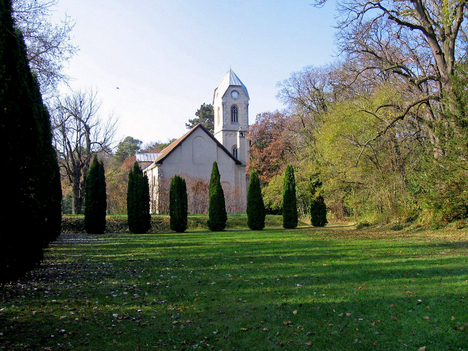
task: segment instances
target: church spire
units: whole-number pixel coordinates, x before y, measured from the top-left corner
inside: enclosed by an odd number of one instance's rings
[[[245,162],[247,155],[246,148],[242,148],[238,141],[241,140],[244,144],[245,133],[248,129],[249,124],[248,119],[249,96],[247,88],[233,71],[230,68],[214,91],[213,103],[214,113],[214,135],[218,141],[226,147],[238,159],[240,149]],[[243,131],[242,138],[238,138],[238,131]]]
[[[242,88],[246,95],[248,99],[250,97],[249,96],[247,88],[234,72],[231,68],[230,68],[221,81],[218,85],[214,92],[213,103],[214,105],[214,100],[216,99],[216,95],[223,96],[226,92],[230,86],[238,86]]]

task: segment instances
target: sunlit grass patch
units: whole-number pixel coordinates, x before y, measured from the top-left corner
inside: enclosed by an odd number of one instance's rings
[[[331,227],[320,229],[302,227],[295,230],[269,229],[262,231],[232,230],[216,233],[198,230],[182,234],[170,233],[138,235],[130,234],[110,234],[103,236],[65,235],[49,249],[43,267],[32,274],[29,280],[2,287],[0,306],[0,349],[61,350],[134,350],[138,349],[189,350],[200,349],[223,350],[263,350],[278,349],[341,350],[348,349],[371,350],[416,350],[425,346],[430,350],[466,350],[468,319],[466,296],[468,287],[467,242],[459,232],[399,233],[368,229],[361,232],[348,227]]]

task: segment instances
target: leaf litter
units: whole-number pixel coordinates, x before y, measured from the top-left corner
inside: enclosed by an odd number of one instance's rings
[[[0,322],[8,318],[9,329],[0,329],[0,345],[5,349],[31,345],[42,345],[43,349],[56,347],[59,343],[62,348],[93,345],[92,333],[98,332],[109,345],[130,339],[132,334],[142,337],[148,346],[173,349],[185,345],[212,348],[223,341],[230,345],[237,336],[236,330],[243,333],[243,339],[259,330],[267,335],[272,344],[283,347],[296,344],[298,338],[307,347],[327,343],[317,331],[324,327],[333,329],[323,335],[340,336],[351,343],[380,343],[363,333],[363,320],[370,320],[369,327],[375,328],[384,315],[373,315],[359,299],[354,302],[359,308],[348,303],[350,294],[336,293],[328,287],[331,277],[314,275],[309,278],[295,274],[282,274],[277,286],[266,290],[251,269],[206,264],[191,256],[177,257],[165,254],[121,254],[129,258],[125,263],[100,248],[103,243],[117,248],[115,237],[97,239],[86,236],[82,238],[75,237],[61,243],[77,245],[87,250],[64,249],[58,242],[49,250],[53,256],[47,259],[42,267],[31,274],[27,280],[11,284],[3,292],[0,313]],[[23,342],[11,338],[12,327],[18,335],[30,335],[34,330],[38,335]],[[392,305],[396,310],[408,303],[406,297],[400,296],[401,301]],[[347,306],[355,312],[332,313],[341,306]],[[452,330],[465,332],[465,323],[457,323]],[[293,279],[301,279],[300,283],[287,286]],[[295,257],[283,255],[283,263]],[[373,336],[382,336],[380,331],[372,331]],[[224,317],[220,319],[213,318],[213,312]],[[229,271],[223,276],[218,273],[220,269]],[[368,286],[369,282],[362,282],[360,287]],[[55,319],[50,328],[44,326]],[[240,311],[239,303],[247,306]],[[399,323],[395,313],[391,318]],[[236,303],[229,302],[236,295]],[[321,293],[314,294],[310,287]],[[41,301],[28,306],[31,301]],[[450,314],[449,318],[453,323],[454,319]],[[257,299],[263,295],[267,299]]]

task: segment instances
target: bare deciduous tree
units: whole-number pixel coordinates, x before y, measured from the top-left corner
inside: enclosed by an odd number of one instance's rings
[[[380,108],[377,113],[392,110],[396,115],[367,145],[377,138],[384,134],[398,122],[409,118],[421,122],[434,147],[434,157],[444,154],[443,146],[439,138],[437,128],[441,126],[448,127],[456,132],[459,127],[447,117],[455,113],[456,106],[448,101],[460,99],[453,85],[452,77],[456,69],[457,62],[466,57],[466,24],[464,20],[467,14],[467,1],[413,0],[394,1],[356,0],[344,0],[339,3],[340,20],[338,24],[340,49],[355,66],[355,78],[359,81],[359,77],[368,74],[380,80],[387,80],[406,93],[405,103],[398,105],[389,104]],[[328,0],[316,0],[315,5],[322,6]]]
[[[57,4],[58,0],[13,0],[14,12],[17,27],[22,31],[27,47],[27,54],[30,65],[34,72],[36,72],[42,93],[48,97],[56,87],[58,82],[67,80],[66,76],[63,72],[63,65],[78,51],[77,47],[72,44],[70,35],[75,23],[67,15],[59,25],[54,25],[50,22],[51,12],[53,8]]]
[[[106,120],[99,114],[100,104],[97,98],[97,93],[90,89],[86,91],[78,91],[62,99],[58,99],[53,114],[52,119],[55,147],[58,153],[59,163],[73,189],[73,214],[81,214],[82,208],[84,202],[85,176],[88,170],[93,155],[102,152],[110,152],[116,129],[116,120],[110,115]]]

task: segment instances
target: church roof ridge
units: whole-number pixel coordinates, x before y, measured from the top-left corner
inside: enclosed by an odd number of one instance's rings
[[[242,163],[234,157],[225,147],[225,146],[220,143],[209,131],[206,127],[199,123],[186,133],[178,139],[162,150],[158,158],[154,162],[153,164],[161,164],[167,156],[172,153],[172,151],[178,147],[185,139],[197,129],[200,128],[214,140],[218,147],[219,147],[231,158],[238,164]]]
[[[217,91],[222,97],[230,86],[241,86],[244,91],[249,99],[250,99],[248,91],[246,87],[234,72],[231,68],[225,75],[215,90],[214,97],[215,98]]]

